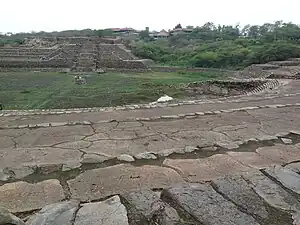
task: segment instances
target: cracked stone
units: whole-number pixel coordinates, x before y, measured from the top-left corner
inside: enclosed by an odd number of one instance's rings
[[[134,162],[135,160],[133,157],[127,154],[123,154],[119,156],[116,158],[120,161],[130,162]]]
[[[208,146],[206,147],[202,147],[201,150],[204,151],[212,151],[213,152],[217,150],[217,147],[213,146]]]
[[[29,130],[23,135],[14,139],[17,141],[19,147],[49,146],[56,145],[62,143],[79,141],[85,137],[85,136],[92,135],[93,131],[91,127],[89,126],[78,125],[74,126],[55,127],[43,128],[39,128],[31,130]]]
[[[55,203],[61,201],[65,198],[63,189],[58,180],[52,179],[53,180],[48,180],[33,184],[21,181],[20,182],[4,184],[5,185],[0,186],[0,192],[1,206],[7,208],[11,212],[15,213],[20,212],[26,212],[34,210],[39,209],[49,204]]]
[[[109,160],[113,158],[114,157],[109,157],[104,155],[100,155],[89,153],[84,155],[82,161],[81,159],[81,163],[86,164],[90,164],[101,163]]]
[[[264,141],[277,140],[278,138],[279,137],[268,135],[261,135],[257,137],[256,138],[260,141]]]
[[[300,208],[300,203],[291,195],[280,186],[264,175],[259,171],[250,172],[250,173],[242,175],[245,180],[252,185],[253,190],[270,205],[275,208],[288,211],[298,211]]]
[[[178,184],[164,190],[163,189],[162,198],[170,199],[170,200],[190,214],[202,224],[209,225],[229,225],[233,224],[238,225],[246,225],[244,224],[258,225],[254,218],[238,210],[238,208],[232,203],[226,200],[213,189],[210,185],[204,184],[196,184]]]
[[[239,145],[238,145],[233,142],[217,142],[216,145],[221,146],[219,147],[225,148],[229,150],[235,149],[239,148]]]
[[[65,126],[69,123],[67,122],[52,122],[51,121],[50,126],[54,127]]]
[[[25,223],[20,219],[9,212],[9,211],[5,209],[0,207],[0,225],[25,225]]]
[[[242,163],[243,164],[256,169],[262,169],[267,167],[273,164],[280,164],[280,162],[272,161],[272,160],[268,158],[258,154],[254,152],[227,152],[227,154],[234,158],[236,160]]]
[[[178,171],[180,171],[183,177],[187,178],[190,182],[209,181],[215,178],[220,177],[226,175],[230,173],[240,173],[245,172],[250,170],[250,168],[243,165],[229,156],[224,154],[217,154],[210,157],[198,159],[165,159],[163,163],[166,166],[173,168]]]
[[[28,219],[27,223],[29,225],[71,225],[73,224],[73,220],[76,212],[79,207],[79,203],[75,201],[68,201],[66,202],[62,202],[49,205],[48,205],[41,209],[38,213]]]
[[[300,159],[300,154],[299,147],[291,145],[275,144],[275,146],[265,147],[263,147],[259,148],[255,151],[259,154],[272,160],[272,161],[279,162],[282,164],[293,162],[296,160]]]
[[[290,139],[286,138],[281,138],[282,142],[285,144],[291,144],[294,142]]]
[[[36,167],[42,167],[45,165],[51,165],[55,164],[57,165],[64,164],[68,164],[68,162],[80,161],[80,158],[82,154],[80,151],[76,150],[69,149],[51,148],[19,148],[15,149],[5,149],[0,152],[0,165],[3,167],[10,167],[14,168],[16,164],[19,167],[27,166],[32,167],[38,166]]]
[[[277,165],[277,166],[270,167],[266,169],[265,168],[265,172],[274,178],[278,181],[284,186],[289,189],[298,194],[300,194],[300,175],[296,173],[291,170],[282,167]]]
[[[178,149],[172,148],[170,149],[166,149],[162,150],[157,153],[158,155],[159,156],[166,157],[174,153],[183,154],[184,154],[184,153],[183,149],[179,148]]]
[[[63,173],[65,171],[69,171],[74,169],[79,168],[81,167],[81,163],[78,161],[70,161],[65,164],[63,164],[62,169]]]
[[[292,163],[285,166],[285,168],[286,168],[293,171],[297,173],[300,173],[300,162],[296,162],[298,163]]]
[[[176,224],[180,222],[180,218],[176,210],[161,200],[156,193],[150,190],[144,189],[121,195],[126,200],[127,204],[129,220],[131,223],[138,224],[148,224],[149,222],[155,224],[168,225],[172,225]]]
[[[62,168],[62,164],[42,164],[38,165],[39,174],[40,173],[45,175],[50,174],[54,172],[60,171]]]
[[[76,149],[80,149],[89,147],[91,144],[90,142],[86,141],[77,141],[73,142],[69,142],[56,145],[55,146],[55,147],[60,148]]]
[[[185,146],[184,151],[185,153],[189,153],[193,152],[197,150],[197,147],[189,146]]]
[[[154,153],[150,152],[143,152],[145,153],[140,153],[135,156],[138,160],[139,159],[154,160],[158,158],[157,157]]]
[[[34,173],[36,168],[35,167],[27,166],[24,166],[20,167],[7,167],[3,169],[0,169],[0,180],[5,181],[9,180],[10,179],[21,179],[30,175]]]
[[[247,211],[247,213],[253,215],[258,216],[263,219],[269,218],[268,212],[264,205],[264,201],[258,196],[241,176],[225,176],[227,177],[220,178],[212,181],[214,186],[217,188],[218,192],[224,195],[237,205]]]
[[[2,168],[0,168],[0,180],[3,181],[8,181],[10,179],[11,175],[12,174],[8,174],[6,170]]]
[[[117,194],[123,194],[123,193],[142,188],[147,188],[151,189],[158,188],[163,188],[175,183],[184,182],[180,175],[170,168],[155,166],[145,166],[137,167],[127,164],[119,164],[119,165],[103,168],[86,171],[78,176],[74,179],[68,181],[73,200],[74,199],[79,199],[82,201],[94,200]]]
[[[166,116],[161,116],[161,119],[177,119],[181,118],[177,115],[164,115]]]
[[[90,225],[94,224],[101,225],[128,225],[128,221],[126,208],[125,207],[121,202],[119,197],[117,196],[113,196],[115,197],[110,198],[105,201],[102,202],[92,203],[83,204],[82,206],[77,213],[74,225]]]

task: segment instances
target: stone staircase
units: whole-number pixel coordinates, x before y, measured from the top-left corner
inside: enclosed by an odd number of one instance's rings
[[[87,44],[83,44],[79,53],[79,55],[77,59],[74,63],[73,69],[74,67],[76,71],[81,72],[88,72],[95,71],[97,67],[98,55],[98,48],[97,44],[91,43],[85,43]]]
[[[242,93],[245,95],[252,95],[264,92],[267,90],[271,90],[280,85],[280,82],[278,80],[274,79],[269,79],[271,80],[267,80],[264,84],[260,85],[252,90],[250,91],[246,91]]]

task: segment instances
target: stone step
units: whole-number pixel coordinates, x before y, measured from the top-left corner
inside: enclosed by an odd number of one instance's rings
[[[206,184],[201,184],[196,183],[192,184],[179,184],[163,190],[162,195],[163,198],[175,203],[177,207],[182,209],[188,213],[202,224],[207,225],[259,225],[252,216],[246,214],[240,211],[234,204],[229,201],[225,199],[213,189],[210,185]]]

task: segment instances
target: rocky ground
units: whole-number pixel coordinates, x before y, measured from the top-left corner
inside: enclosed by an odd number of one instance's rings
[[[290,81],[270,93],[235,97],[204,102],[194,101],[172,104],[142,105],[100,109],[83,109],[39,111],[1,111],[0,116],[0,206],[0,224],[26,224],[30,225],[45,224],[83,225],[94,224],[131,224],[167,224],[260,224],[264,225],[279,224],[300,224],[299,210],[300,178],[300,120],[299,81]]]

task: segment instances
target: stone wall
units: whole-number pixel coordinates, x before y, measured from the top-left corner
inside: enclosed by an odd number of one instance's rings
[[[209,81],[199,82],[195,82],[188,85],[186,89],[187,94],[188,96],[205,95],[229,96],[240,95],[245,93],[246,92],[251,92],[251,91],[256,89],[258,86],[262,85],[268,81],[264,80],[257,80],[241,81],[211,80]]]
[[[127,70],[134,69],[132,70],[141,69],[148,69],[143,63],[142,61],[136,60],[110,60],[104,61],[106,60],[101,60],[98,65],[99,68],[108,68],[123,69]]]
[[[298,79],[293,76],[298,76],[300,73],[300,59],[299,61],[296,57],[295,59],[290,59],[286,61],[273,61],[266,64],[254,64],[248,67],[247,67],[242,71],[240,71],[235,74],[237,77],[248,78],[277,78],[294,79]]]

